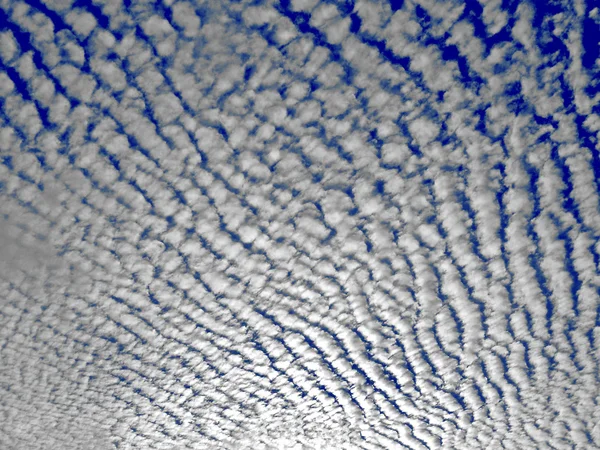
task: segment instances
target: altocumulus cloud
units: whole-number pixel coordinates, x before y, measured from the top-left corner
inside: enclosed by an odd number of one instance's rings
[[[593,2],[326,0],[236,1],[0,0],[0,447],[4,450],[69,449],[600,449],[600,114],[599,9]]]

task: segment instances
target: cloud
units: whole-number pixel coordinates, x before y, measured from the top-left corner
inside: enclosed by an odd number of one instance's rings
[[[597,112],[592,49],[586,41],[595,13],[588,6],[476,3],[457,6],[428,2],[326,2],[297,0],[261,3],[180,1],[150,5],[127,2],[14,2],[0,6],[0,279],[3,297],[0,303],[0,440],[7,449],[267,448],[388,449],[591,447],[600,446],[596,400],[600,335]]]

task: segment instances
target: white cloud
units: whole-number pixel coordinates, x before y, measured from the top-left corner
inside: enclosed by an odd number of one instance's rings
[[[9,27],[1,34],[0,197],[0,270],[7,301],[0,305],[3,399],[0,431],[10,448],[107,448],[346,448],[521,448],[595,446],[600,438],[593,399],[600,338],[597,327],[599,233],[594,145],[596,128],[590,76],[581,65],[581,5],[554,18],[554,31],[534,25],[534,6],[518,5],[515,24],[509,10],[496,3],[462,18],[464,7],[421,2],[393,11],[395,3],[356,2],[353,7],[298,0],[289,6],[179,2],[155,9],[148,5],[101,1],[72,11],[69,2],[47,2],[40,9],[18,2],[5,7]],[[552,36],[565,44],[572,58],[567,61],[542,50]],[[508,40],[492,45],[483,39],[506,28]]]

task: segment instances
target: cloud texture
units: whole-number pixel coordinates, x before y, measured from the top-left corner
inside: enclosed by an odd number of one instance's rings
[[[0,0],[0,448],[10,450],[63,449],[600,449],[600,201],[599,10],[592,2],[438,1],[327,0],[234,1]]]

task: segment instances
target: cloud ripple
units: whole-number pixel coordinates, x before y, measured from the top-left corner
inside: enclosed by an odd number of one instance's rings
[[[64,449],[588,449],[600,447],[600,180],[598,68],[600,10],[590,3],[383,1],[161,1],[3,0],[0,9],[0,445],[7,450]]]

